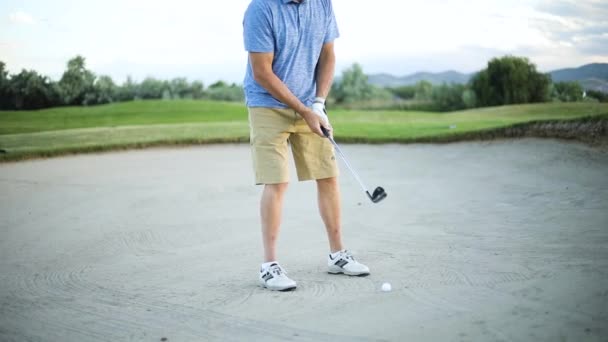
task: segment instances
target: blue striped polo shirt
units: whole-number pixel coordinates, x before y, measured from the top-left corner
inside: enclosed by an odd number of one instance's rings
[[[245,50],[250,52],[275,53],[272,67],[274,72],[286,85],[295,96],[307,106],[311,106],[316,94],[315,69],[324,43],[331,42],[338,37],[339,33],[334,14],[331,0],[302,0],[300,4],[291,0],[252,0],[245,13],[243,22]],[[262,107],[285,108],[288,107],[276,99],[258,83],[254,80],[251,65],[248,60],[244,86],[247,107]]]

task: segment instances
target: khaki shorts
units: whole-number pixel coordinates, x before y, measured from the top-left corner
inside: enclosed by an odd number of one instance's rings
[[[333,146],[329,140],[321,137],[312,132],[302,117],[293,110],[288,109],[257,107],[249,107],[250,138],[252,151],[252,155],[256,184],[275,184],[289,182],[288,145],[290,144],[298,176],[300,181],[330,178],[338,176],[338,169]]]

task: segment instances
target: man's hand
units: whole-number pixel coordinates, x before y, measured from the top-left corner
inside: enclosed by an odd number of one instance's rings
[[[331,133],[331,129],[329,125],[324,121],[310,108],[306,108],[305,111],[299,113],[305,121],[313,133],[325,138],[322,129],[321,131],[321,126],[322,126]]]
[[[303,117],[312,131],[322,137],[325,137],[320,127],[322,126],[329,131],[331,137],[331,128],[324,110],[324,104],[321,108],[322,117],[315,112],[300,101],[274,73],[272,66],[274,55],[273,53],[256,53],[250,52],[249,57],[253,72],[254,80],[260,84],[265,89],[274,97],[289,107],[293,109]]]
[[[312,106],[312,110],[317,116],[320,120],[322,124],[326,129],[328,131],[330,136],[333,136],[333,129],[329,121],[326,110],[325,109],[325,99],[318,97],[316,97],[314,102]]]

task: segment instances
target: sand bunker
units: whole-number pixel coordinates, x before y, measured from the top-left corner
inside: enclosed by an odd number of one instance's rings
[[[262,257],[257,211],[260,188],[253,185],[248,146],[208,146],[178,149],[161,149],[68,157],[0,165],[0,341],[186,341],[284,341],[460,340],[507,341],[606,340],[608,330],[608,153],[581,145],[547,140],[524,140],[442,145],[344,145],[345,152],[369,186],[383,185],[390,196],[379,205],[370,204],[344,167],[342,179],[345,243],[373,272],[368,278],[353,278],[325,274],[327,243],[321,221],[316,212],[314,183],[292,183],[288,192],[279,250],[280,260],[299,286],[295,292],[275,293],[257,287],[257,270]],[[384,282],[392,283],[391,292],[380,290]]]

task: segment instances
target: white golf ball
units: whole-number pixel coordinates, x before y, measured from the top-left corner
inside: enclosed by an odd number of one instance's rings
[[[391,291],[392,287],[390,283],[385,283],[387,282],[383,283],[381,289],[383,290],[381,291],[387,292]]]

